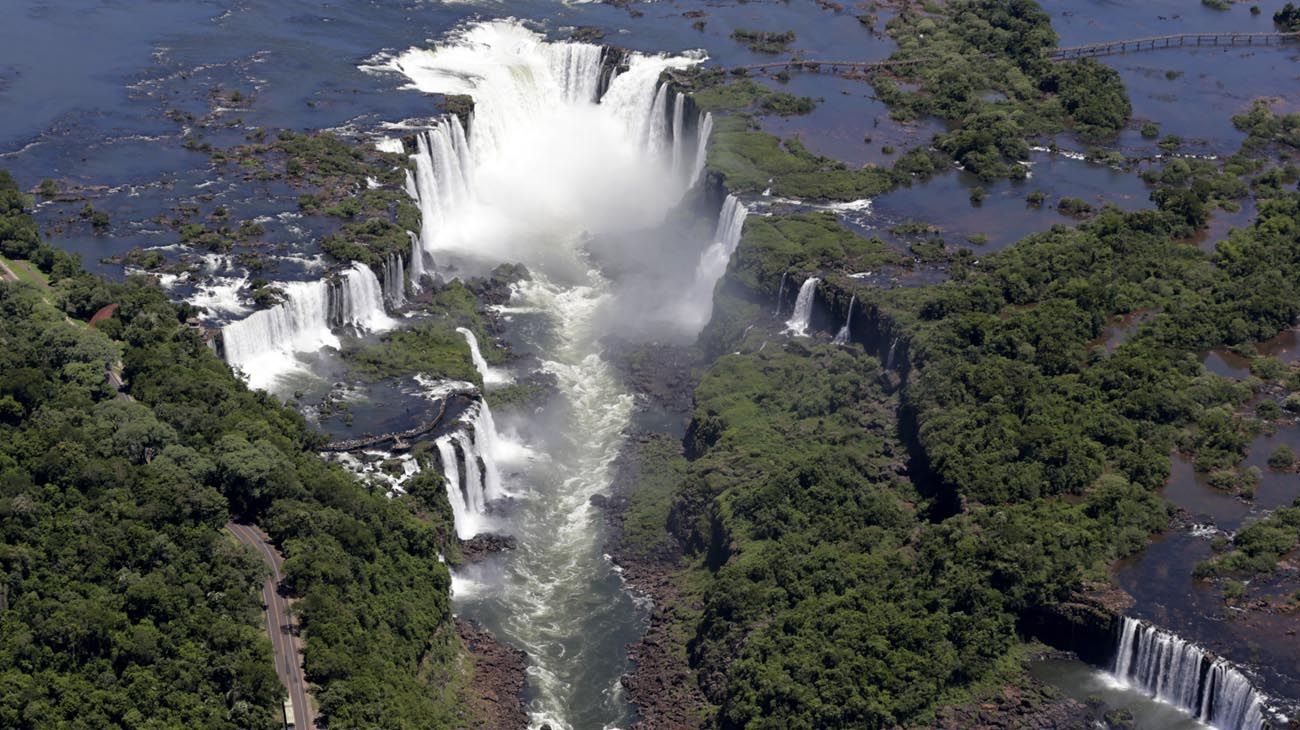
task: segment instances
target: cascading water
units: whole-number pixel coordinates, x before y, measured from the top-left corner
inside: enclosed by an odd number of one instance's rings
[[[386,313],[382,286],[373,271],[362,263],[354,263],[330,287],[330,325],[351,328],[358,332],[376,332],[391,329],[395,323]]]
[[[479,532],[479,514],[471,510],[470,501],[460,477],[459,460],[456,448],[453,443],[454,435],[439,437],[434,443],[439,455],[440,462],[445,481],[448,500],[452,509],[454,526],[460,539],[469,539]]]
[[[848,343],[850,336],[850,331],[854,307],[856,302],[856,295],[852,295],[844,324],[837,333],[832,342],[837,345],[844,345]]]
[[[1180,708],[1219,730],[1261,730],[1264,726],[1265,698],[1253,687],[1248,678],[1224,659],[1212,657],[1202,648],[1175,635],[1130,617],[1123,617],[1120,641],[1112,672],[1118,681]]]
[[[489,503],[505,496],[497,460],[497,434],[491,412],[486,402],[478,401],[463,414],[460,428],[435,440],[457,534],[462,539],[470,539],[488,526]]]
[[[385,259],[383,266],[383,293],[388,306],[394,309],[400,308],[406,304],[406,277],[404,260],[401,254],[394,252]]]
[[[464,337],[470,350],[471,358],[485,385],[509,382],[509,376],[497,369],[489,366],[482,354],[476,337],[472,331],[463,327],[458,327],[457,331]]]
[[[815,277],[809,277],[800,287],[791,317],[786,323],[786,332],[798,337],[807,336],[810,325],[815,291],[820,279]]]
[[[738,245],[748,211],[734,196],[728,195],[724,201],[717,223],[712,244],[700,256],[691,288],[683,303],[683,318],[693,330],[697,330],[707,322],[712,312],[714,287],[724,274],[731,257]]]
[[[783,272],[780,282],[778,291],[778,295],[776,299],[776,304],[773,312],[774,316],[779,316],[783,301],[786,283],[788,276],[788,272]]]
[[[518,251],[483,248],[533,235],[522,223],[532,219],[549,228],[557,210],[602,206],[613,196],[632,204],[638,215],[625,223],[651,225],[702,176],[712,119],[708,113],[688,119],[689,99],[658,79],[665,69],[687,67],[703,59],[629,54],[613,57],[599,46],[581,43],[549,44],[530,31],[508,21],[475,25],[459,36],[458,43],[432,51],[413,49],[372,70],[399,71],[420,91],[474,96],[473,134],[468,136],[458,117],[447,116],[417,140],[416,173],[408,177],[407,189],[414,192],[423,216],[417,244],[425,256],[411,255],[410,271],[413,283],[427,270],[427,260],[457,254],[497,261],[515,260]],[[481,175],[483,187],[518,190],[509,216],[467,216],[486,202],[470,193],[478,183]],[[519,170],[543,171],[556,162],[565,164],[567,177],[591,180],[587,186],[542,186]],[[630,164],[650,164],[675,178],[648,191],[634,186],[648,176],[610,175]],[[445,225],[455,209],[458,225]],[[558,129],[554,122],[563,117],[568,125]],[[670,202],[658,199],[671,192]]]
[[[434,50],[412,49],[369,71],[398,71],[420,92],[473,96],[474,114],[466,145],[457,135],[458,120],[444,119],[416,151],[412,183],[423,217],[417,248],[444,274],[510,262],[527,264],[532,277],[515,285],[511,303],[541,322],[520,332],[558,384],[552,406],[525,420],[536,449],[527,469],[513,469],[504,485],[488,453],[499,445],[486,403],[475,416],[473,445],[482,453],[483,504],[508,491],[517,499],[512,509],[492,517],[494,527],[515,535],[520,549],[459,570],[453,585],[476,587],[455,593],[456,608],[528,653],[528,696],[532,727],[575,728],[627,726],[633,718],[618,680],[627,668],[625,645],[637,638],[642,617],[602,552],[590,499],[608,487],[611,467],[631,418],[633,399],[604,355],[605,316],[621,292],[593,264],[592,246],[630,249],[657,228],[700,176],[711,119],[706,115],[691,122],[691,105],[659,80],[666,69],[689,67],[701,59],[617,52],[584,43],[549,43],[512,21],[475,24]],[[477,530],[485,518],[472,512],[477,501],[463,486],[480,463],[466,454],[458,464],[455,491],[448,476],[449,499],[462,499],[458,535]],[[446,169],[464,183],[465,195],[449,196]],[[452,435],[439,448],[470,445]],[[414,278],[420,269],[414,254],[407,270]]]
[[[342,272],[337,280],[320,280],[312,282],[288,282],[283,284],[284,302],[222,327],[222,341],[226,362],[244,373],[251,387],[264,389],[272,387],[280,375],[301,367],[294,353],[313,352],[325,347],[339,347],[339,341],[332,327],[348,328],[360,332],[382,331],[393,326],[394,322],[386,313],[380,285],[372,270],[362,264],[355,264]]]

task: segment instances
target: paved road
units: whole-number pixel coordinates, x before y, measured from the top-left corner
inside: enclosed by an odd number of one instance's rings
[[[281,569],[283,558],[270,542],[268,537],[257,527],[232,523],[227,523],[226,528],[242,543],[256,549],[271,570],[272,575],[263,585],[263,599],[266,606],[267,625],[273,647],[276,673],[288,691],[293,704],[297,730],[310,730],[314,729],[314,713],[309,702],[306,683],[302,673],[302,655],[300,642],[290,629],[293,623],[289,614],[289,602],[277,592],[277,587],[282,580]]]

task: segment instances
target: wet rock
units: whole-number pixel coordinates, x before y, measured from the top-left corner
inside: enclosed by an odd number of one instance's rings
[[[502,535],[490,533],[480,533],[469,539],[461,542],[461,551],[465,561],[470,562],[480,559],[490,554],[516,549],[517,541],[515,537],[508,535]]]

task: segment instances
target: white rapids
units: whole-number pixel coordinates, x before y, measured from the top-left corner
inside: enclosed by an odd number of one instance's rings
[[[633,398],[605,357],[601,338],[614,330],[609,313],[621,291],[619,281],[605,276],[598,262],[646,243],[700,177],[711,120],[659,79],[665,70],[693,66],[701,57],[622,54],[584,43],[550,43],[511,20],[473,24],[433,49],[412,49],[363,67],[371,73],[400,73],[409,87],[427,93],[471,95],[475,105],[469,120],[447,115],[419,137],[406,190],[418,203],[423,217],[406,268],[413,289],[431,278],[452,278],[513,261],[528,265],[532,278],[515,285],[509,306],[500,308],[540,323],[528,341],[558,384],[559,397],[523,427],[532,433],[528,458],[511,457],[525,450],[512,446],[481,464],[501,462],[498,492],[515,498],[511,509],[496,513],[489,478],[469,479],[464,471],[478,467],[461,435],[447,435],[436,444],[445,462],[448,488],[462,537],[487,527],[516,536],[519,548],[498,559],[466,567],[454,576],[455,607],[527,652],[531,727],[577,728],[626,726],[632,719],[619,679],[627,669],[625,645],[638,635],[643,618],[603,554],[591,498],[609,487],[611,467],[633,413]],[[733,200],[719,222],[718,242],[729,256],[745,210]],[[711,290],[726,261],[706,254],[698,286]],[[486,384],[498,376],[483,360],[471,333],[463,333]],[[682,329],[698,328],[698,309],[679,313]]]

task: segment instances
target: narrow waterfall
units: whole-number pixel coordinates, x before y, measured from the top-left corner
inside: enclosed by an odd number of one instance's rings
[[[481,376],[485,385],[507,382],[511,379],[498,369],[490,367],[482,355],[476,336],[472,331],[464,327],[457,327],[456,331],[463,335],[468,345],[474,366]]]
[[[774,316],[779,316],[781,311],[786,283],[788,276],[788,272],[783,272],[780,282],[774,312],[773,311]]]
[[[486,401],[480,400],[472,414],[471,423],[476,454],[482,465],[482,482],[485,499],[491,501],[506,496],[503,488],[497,459],[498,455],[498,438],[494,418]]]
[[[1124,617],[1119,645],[1113,668],[1116,679],[1157,699],[1174,705],[1219,730],[1260,730],[1264,727],[1265,697],[1252,686],[1248,678],[1226,660],[1209,655],[1204,649],[1175,635],[1133,618]]]
[[[696,145],[696,151],[694,163],[689,180],[689,185],[693,187],[698,183],[705,167],[707,159],[707,150],[713,126],[712,114],[706,112],[699,123]]]
[[[692,328],[697,329],[707,323],[712,313],[714,288],[725,273],[729,261],[739,243],[748,209],[734,196],[728,194],[719,213],[712,244],[700,254],[691,288],[683,303],[683,319],[688,321]]]
[[[681,143],[685,138],[685,119],[686,103],[688,98],[685,94],[677,93],[674,99],[671,133],[673,142],[672,157],[673,173],[675,178],[681,178],[686,175],[685,163],[686,155],[685,145]]]
[[[791,317],[786,323],[786,332],[798,337],[807,336],[810,325],[815,291],[820,279],[815,277],[809,277],[800,287]]]
[[[856,295],[852,295],[844,325],[839,330],[833,340],[833,343],[837,345],[844,345],[848,343],[850,335],[850,330],[854,308],[856,301]]]
[[[453,520],[458,538],[469,539],[479,532],[479,514],[471,510],[466,487],[461,481],[457,450],[454,441],[458,435],[454,434],[438,438],[435,442],[445,480],[447,494],[453,513]]]
[[[383,291],[385,300],[390,308],[395,309],[403,307],[406,302],[406,279],[404,259],[400,253],[394,252],[387,257],[383,264]]]
[[[425,271],[425,253],[418,234],[418,233],[407,231],[411,241],[410,264],[410,281],[411,287],[414,292],[419,292]]]
[[[898,338],[896,335],[891,341],[887,354],[884,367],[887,370],[892,369],[896,346],[898,342]]]
[[[373,271],[361,264],[355,263],[333,280],[326,279],[310,282],[289,282],[284,284],[285,300],[279,304],[222,327],[222,342],[226,363],[244,373],[252,387],[265,389],[272,385],[279,374],[299,368],[293,353],[313,352],[326,347],[339,347],[339,341],[332,328],[349,328],[356,332],[375,332],[391,328],[395,322],[386,314],[381,286]]]

